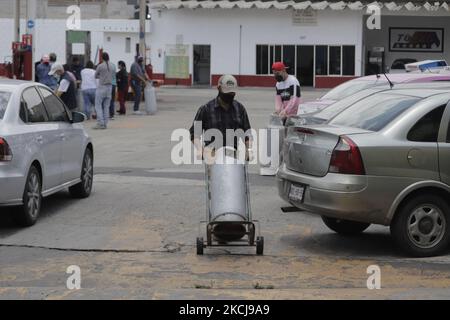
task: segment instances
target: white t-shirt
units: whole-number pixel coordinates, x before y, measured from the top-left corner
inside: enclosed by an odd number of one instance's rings
[[[288,101],[292,98],[290,97],[296,97],[300,98],[301,95],[300,90],[300,86],[299,82],[296,77],[292,75],[288,75],[287,79],[285,81],[277,82],[276,85],[277,94],[280,95],[281,99],[283,102]]]
[[[88,68],[86,68],[81,71],[81,79],[82,77],[81,86],[81,90],[96,89],[97,87],[97,82],[95,78],[95,70]]]
[[[68,89],[70,85],[70,82],[67,80],[66,79],[62,79],[57,90],[61,92],[67,92]]]

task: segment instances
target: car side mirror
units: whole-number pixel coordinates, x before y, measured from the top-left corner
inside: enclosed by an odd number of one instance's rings
[[[72,111],[72,123],[81,123],[87,120],[87,118],[84,113],[74,111],[73,113]]]

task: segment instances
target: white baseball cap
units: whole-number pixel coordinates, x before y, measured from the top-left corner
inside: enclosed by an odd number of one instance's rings
[[[227,74],[220,77],[218,81],[218,87],[220,87],[224,93],[235,92],[237,91],[238,85],[236,78],[234,76],[230,75]]]
[[[64,68],[62,64],[58,63],[54,63],[51,68],[50,72],[47,74],[53,76],[57,71],[61,71],[64,72]]]

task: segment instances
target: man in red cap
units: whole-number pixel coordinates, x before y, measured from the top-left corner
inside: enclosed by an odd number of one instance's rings
[[[276,87],[276,92],[277,92],[275,101],[276,107],[275,113],[283,118],[287,118],[288,116],[297,115],[298,107],[300,103],[300,99],[301,95],[300,86],[299,82],[295,76],[288,74],[286,70],[287,68],[283,62],[275,62],[272,66],[272,70],[275,78],[277,82]]]

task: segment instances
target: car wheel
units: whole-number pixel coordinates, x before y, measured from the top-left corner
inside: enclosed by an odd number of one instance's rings
[[[91,149],[86,149],[85,154],[83,160],[81,175],[81,182],[69,188],[69,191],[72,196],[76,198],[85,198],[89,197],[92,189],[93,181],[93,157]]]
[[[424,257],[437,255],[447,248],[450,242],[450,207],[448,203],[440,197],[435,195],[420,195],[412,198],[398,210],[391,224],[391,234],[398,246],[408,254],[417,257]]]
[[[41,190],[42,186],[41,180],[39,172],[35,166],[32,166],[29,171],[25,185],[23,196],[23,205],[19,207],[17,211],[14,215],[14,219],[17,224],[24,227],[28,227],[34,225],[36,222],[40,213],[42,200]]]
[[[369,223],[365,223],[340,219],[333,218],[322,216],[323,221],[328,228],[334,231],[339,234],[348,235],[352,235],[361,233],[371,225]]]

